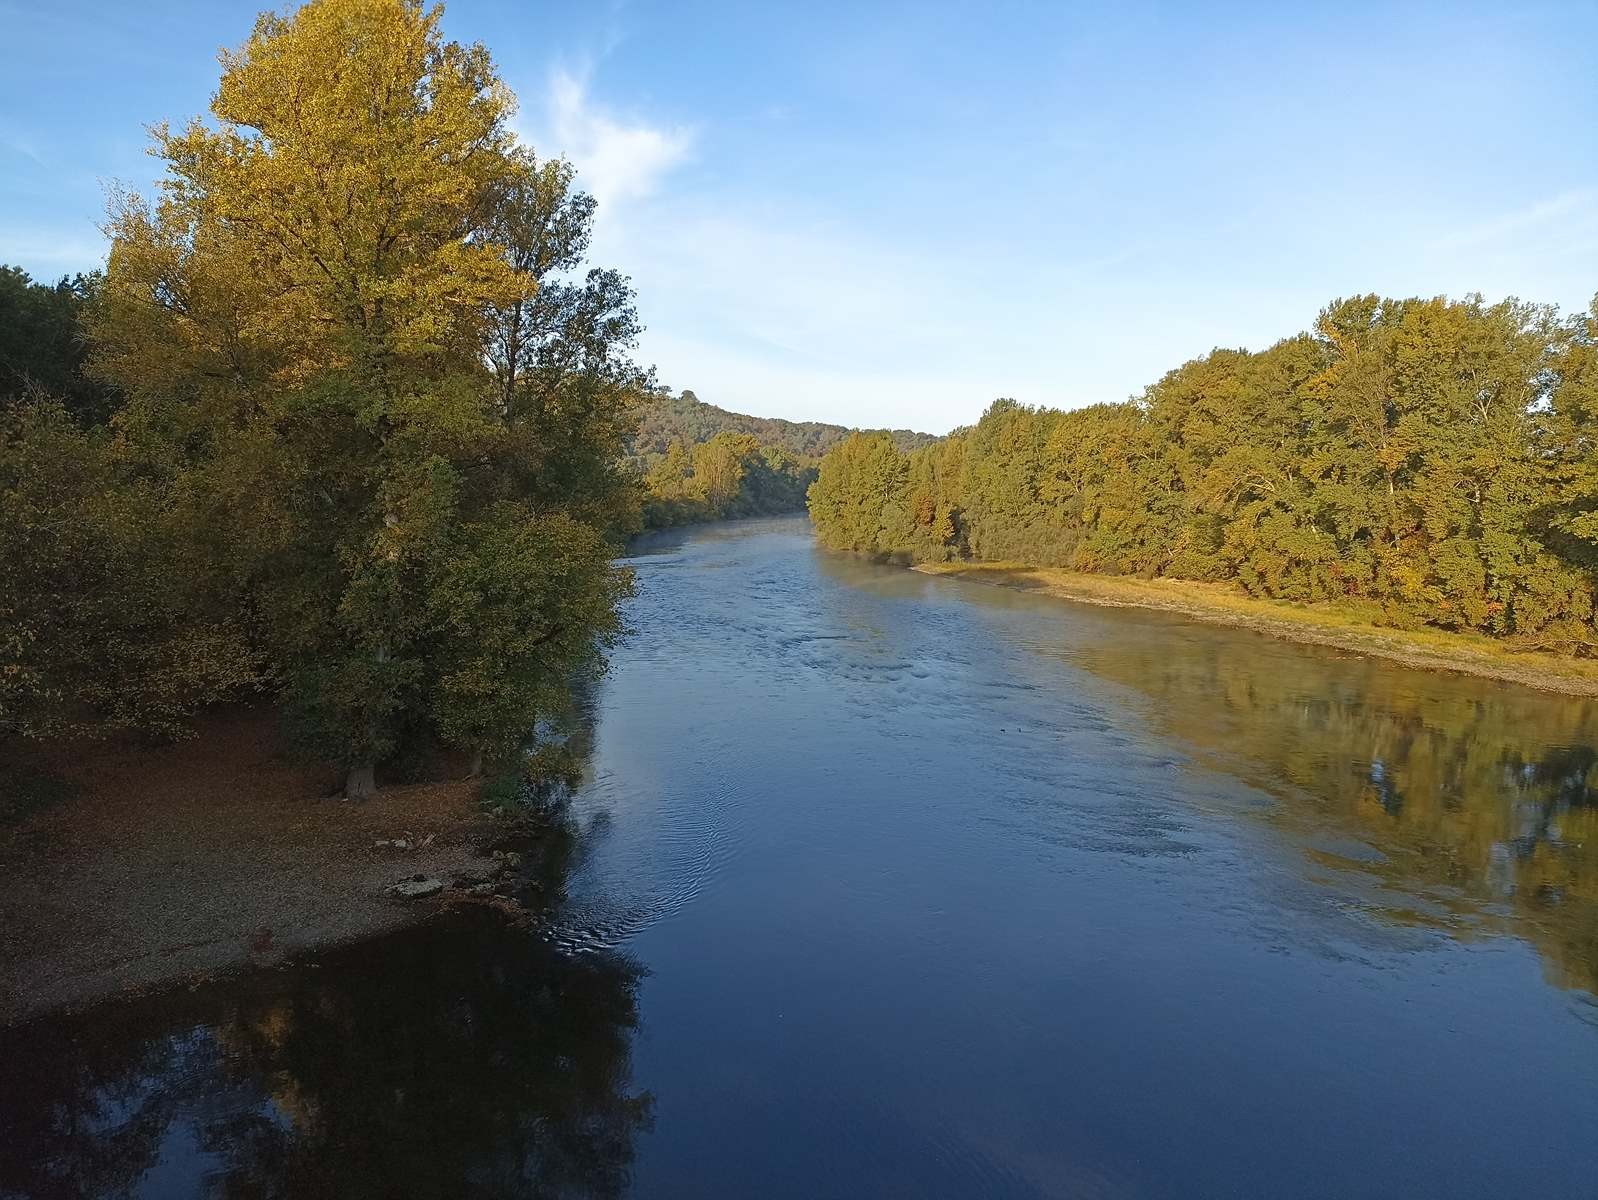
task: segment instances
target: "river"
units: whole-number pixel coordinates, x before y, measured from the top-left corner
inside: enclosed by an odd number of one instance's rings
[[[259,977],[102,1006],[0,1037],[0,1196],[1494,1197],[1598,1195],[1598,707],[1495,682],[1429,673],[1153,613],[1095,608],[825,553],[799,517],[680,530],[639,543],[629,636],[569,734],[585,769],[542,886],[546,919],[532,932],[468,912]]]

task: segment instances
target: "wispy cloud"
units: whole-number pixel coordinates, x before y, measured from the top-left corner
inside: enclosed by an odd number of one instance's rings
[[[4,131],[0,131],[0,149],[17,156],[28,159],[37,166],[47,167],[48,163],[35,147],[32,141]]]
[[[917,342],[921,362],[936,338],[934,309],[925,300],[943,289],[913,261],[897,257],[819,215],[747,197],[677,187],[673,174],[694,155],[698,133],[693,127],[619,113],[596,98],[590,86],[591,69],[556,68],[549,76],[541,112],[535,105],[522,132],[542,156],[564,155],[578,168],[578,184],[600,201],[593,257],[634,277],[648,329],[641,350],[673,387],[697,388],[705,398],[755,411],[843,411],[861,399],[877,360]],[[892,330],[882,328],[885,313],[897,318]]]
[[[684,126],[659,125],[619,116],[597,105],[590,94],[588,73],[557,69],[550,76],[542,125],[529,139],[544,156],[564,155],[577,166],[582,186],[599,200],[602,211],[653,195],[666,175],[690,156],[695,142],[695,130]]]
[[[591,86],[592,70],[557,68],[549,76],[542,103],[530,106],[521,132],[542,156],[565,155],[578,169],[578,184],[599,200],[593,259],[633,277],[647,329],[639,354],[659,368],[662,382],[743,411],[944,429],[1006,389],[1035,398],[1041,386],[1036,379],[1011,380],[1007,363],[977,373],[954,361],[973,353],[964,308],[990,285],[939,256],[915,252],[853,226],[827,207],[710,186],[680,169],[695,157],[700,130],[633,112],[624,115],[602,101]],[[1004,300],[987,294],[986,301],[1001,308]]]
[[[1185,356],[1238,336],[1199,327],[1178,297],[1161,306],[1140,295],[1147,321],[1132,324],[1105,311],[1058,313],[1120,277],[1127,263],[1153,256],[1161,243],[1148,237],[1068,264],[954,252],[889,225],[855,217],[846,199],[734,185],[685,167],[702,151],[699,129],[607,104],[590,71],[554,70],[528,111],[523,133],[542,156],[566,155],[578,168],[578,183],[601,201],[591,257],[632,276],[646,328],[638,356],[657,367],[662,382],[739,411],[941,431],[972,420],[996,396],[1067,406],[1122,398]],[[1154,355],[1127,330],[1157,328],[1177,346]]]
[[[1553,196],[1518,209],[1445,234],[1434,243],[1438,250],[1495,249],[1507,243],[1527,241],[1542,242],[1553,238],[1573,240],[1590,249],[1598,230],[1598,187],[1584,187],[1562,191]]]
[[[968,419],[999,394],[1036,400],[1052,394],[1038,375],[1043,357],[1009,333],[1024,323],[1001,319],[1014,306],[1002,279],[989,278],[975,262],[919,253],[796,202],[714,192],[663,195],[632,210],[622,227],[600,231],[595,254],[631,273],[638,287],[641,312],[649,326],[641,348],[669,386],[693,388],[701,397],[741,411],[869,424],[889,423],[939,430]],[[977,339],[968,322],[973,308],[985,311],[1002,326]]]

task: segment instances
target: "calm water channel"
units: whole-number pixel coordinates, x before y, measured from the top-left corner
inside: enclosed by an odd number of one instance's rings
[[[802,518],[711,527],[655,538],[638,551],[634,628],[573,736],[587,769],[544,883],[548,921],[532,932],[465,915],[246,981],[144,999],[0,1034],[0,1196],[1545,1197],[1598,1196],[1598,706],[1499,684],[1425,673],[1146,613],[1098,609],[861,562],[815,550]]]

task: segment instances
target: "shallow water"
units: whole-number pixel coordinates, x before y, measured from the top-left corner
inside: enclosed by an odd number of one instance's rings
[[[242,983],[152,998],[0,1035],[0,1195],[267,1196],[1574,1196],[1598,1193],[1598,715],[1591,703],[1395,666],[1149,613],[1083,607],[950,578],[934,579],[815,550],[802,519],[722,525],[657,537],[638,548],[632,636],[592,698],[585,781],[570,805],[575,838],[549,886],[551,925],[533,934],[465,915]]]

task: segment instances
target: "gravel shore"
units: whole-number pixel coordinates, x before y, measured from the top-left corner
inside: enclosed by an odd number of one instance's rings
[[[336,775],[301,763],[285,752],[272,712],[253,709],[210,714],[190,741],[158,747],[106,744],[28,750],[0,746],[0,1026],[123,993],[280,961],[297,953],[389,930],[428,915],[436,901],[397,899],[388,887],[417,875],[444,878],[484,871],[490,830],[476,801],[477,783],[465,781],[388,788],[364,805],[338,799]]]

